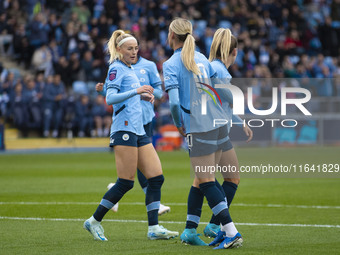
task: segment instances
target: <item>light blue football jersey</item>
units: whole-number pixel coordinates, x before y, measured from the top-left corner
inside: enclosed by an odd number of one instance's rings
[[[232,77],[229,72],[228,70],[222,61],[218,59],[214,59],[211,63],[212,66],[216,72],[217,78],[222,78],[222,79],[226,78],[227,79],[231,79]]]
[[[152,87],[156,89],[157,88],[161,90],[161,85],[162,83],[155,63],[146,59],[139,57],[137,63],[133,65],[134,70],[139,80],[141,86],[147,85],[151,85]],[[143,112],[143,124],[145,125],[151,122],[154,116],[155,116],[154,109],[154,105],[149,102],[143,100],[141,101]]]
[[[192,101],[191,94],[191,86],[190,84],[196,76],[192,72],[187,70],[183,63],[181,59],[181,54],[182,48],[178,48],[174,53],[167,61],[163,63],[163,68],[165,88],[166,91],[170,90],[175,88],[179,90],[179,99],[181,110],[181,114],[186,133],[197,132],[203,132],[208,131],[214,129],[210,127],[207,128],[200,126],[198,122],[202,122],[202,120],[197,121],[193,121],[194,117],[200,115],[191,113],[191,105]],[[216,74],[210,63],[204,55],[196,51],[195,52],[195,61],[199,68],[204,79],[214,78]]]
[[[212,66],[216,72],[217,76],[217,78],[222,79],[223,84],[225,82],[229,83],[232,77],[229,72],[228,70],[222,61],[218,59],[216,59],[211,62],[211,64]],[[230,107],[230,103],[233,103],[225,100],[224,101],[223,109],[225,110],[226,114],[226,118],[228,121],[227,126],[228,124],[228,131],[230,131],[232,117],[233,113],[232,112],[232,108]],[[229,94],[231,93],[228,89]]]
[[[136,134],[137,135],[144,135],[145,133],[143,125],[142,108],[140,95],[136,95],[120,103],[114,104],[113,107],[114,112],[112,117],[111,134],[120,131],[128,131]],[[138,88],[140,85],[138,78],[135,73],[133,67],[130,67],[118,60],[109,65],[108,73],[106,78],[104,87],[106,88],[105,92],[112,88],[117,89],[119,94],[128,91]]]

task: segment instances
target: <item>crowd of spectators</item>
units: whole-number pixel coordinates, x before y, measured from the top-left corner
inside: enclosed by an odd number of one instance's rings
[[[108,65],[108,56],[106,52],[106,43],[113,30],[118,28],[129,31],[139,39],[140,47],[140,55],[155,62],[161,75],[162,65],[173,52],[167,44],[168,25],[174,17],[181,17],[189,19],[194,23],[194,36],[199,50],[208,57],[214,31],[220,27],[229,27],[239,41],[237,62],[229,69],[234,78],[335,78],[340,76],[340,0],[227,0],[116,0],[0,0],[0,54],[6,55],[16,61],[21,67],[31,71],[32,75],[22,77],[12,70],[0,69],[0,103],[1,115],[11,120],[22,130],[33,128],[40,130],[43,136],[59,136],[62,129],[72,130],[79,136],[103,136],[108,134],[109,118],[112,110],[106,106],[104,99],[94,93],[94,83],[104,81]],[[340,82],[329,82],[313,85],[308,87],[316,97],[340,96]],[[167,108],[167,100],[166,96],[156,103],[156,109],[161,123],[171,121]],[[259,81],[256,97],[269,96],[267,84]],[[294,86],[303,86],[302,82]]]

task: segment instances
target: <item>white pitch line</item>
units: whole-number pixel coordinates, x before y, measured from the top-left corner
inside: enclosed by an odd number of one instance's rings
[[[279,208],[290,208],[311,209],[340,209],[340,206],[333,206],[311,205],[294,205],[272,204],[250,204],[240,203],[236,203],[231,205],[234,207],[258,207]],[[98,205],[98,202],[0,202],[0,205]],[[146,204],[143,202],[120,202],[120,204],[125,205],[140,205],[144,206]],[[171,206],[185,206],[188,204],[186,203],[167,203],[165,202],[166,205]]]
[[[251,207],[265,207],[284,208],[294,208],[311,209],[340,209],[340,206],[330,206],[312,205],[291,205],[273,204],[250,204],[238,203],[234,203],[236,204],[232,204],[232,206],[236,206]]]
[[[305,224],[290,224],[270,223],[235,223],[235,225],[246,226],[260,226],[281,227],[303,227],[324,228],[340,228],[340,225],[327,225]],[[46,221],[75,222],[82,222],[86,220],[84,219],[80,219],[74,218],[76,219],[54,218],[44,218],[22,217],[14,217],[0,216],[0,220],[13,220],[34,221]],[[147,223],[147,221],[143,220],[132,220],[110,219],[106,219],[105,222],[127,223]],[[179,221],[159,221],[159,223],[166,224],[185,224],[185,222]],[[200,222],[200,224],[208,224],[208,222]]]
[[[100,203],[96,202],[0,202],[0,205],[97,205]],[[140,203],[143,204],[144,206],[144,203]]]

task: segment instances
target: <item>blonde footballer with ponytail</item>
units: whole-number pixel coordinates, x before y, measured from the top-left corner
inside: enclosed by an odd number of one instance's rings
[[[151,240],[174,238],[180,234],[176,231],[171,231],[158,224],[158,213],[160,205],[161,195],[161,187],[164,181],[161,163],[159,159],[158,155],[145,131],[143,115],[143,106],[140,100],[146,100],[148,104],[152,105],[154,97],[153,93],[155,89],[150,85],[141,85],[133,67],[137,60],[137,56],[139,48],[136,38],[126,33],[122,30],[116,30],[112,35],[107,44],[110,57],[110,63],[105,81],[106,93],[106,103],[113,106],[113,113],[110,137],[110,146],[114,148],[117,177],[117,182],[104,195],[99,203],[95,212],[84,222],[83,226],[92,236],[95,240],[102,241],[107,241],[101,222],[110,209],[112,209],[127,192],[133,188],[137,167],[146,178],[148,187],[145,200],[148,222],[147,238]],[[103,90],[104,83],[98,83],[95,88]]]
[[[216,77],[216,72],[206,57],[202,54],[195,50],[195,40],[192,34],[192,24],[187,20],[179,18],[172,21],[169,28],[168,41],[170,46],[174,51],[173,55],[163,63],[163,70],[165,89],[168,92],[170,109],[173,119],[179,133],[187,138],[190,151],[191,168],[196,170],[196,166],[205,166],[218,164],[219,155],[228,145],[226,138],[228,134],[227,126],[217,127],[210,125],[205,125],[205,119],[197,107],[192,107],[192,102],[199,102],[195,96],[200,93],[190,93],[201,89],[200,85],[204,86],[203,92],[207,89],[214,91],[214,88],[207,84],[199,82],[192,82],[195,74],[203,78],[207,79]],[[224,235],[219,234],[219,245],[217,249],[240,246],[243,240],[231,219],[224,193],[216,184],[214,173],[202,174],[195,171],[195,178],[188,197],[188,201],[187,220],[185,229],[180,237],[181,241],[188,244],[204,246],[208,245],[200,239],[196,229],[197,229],[200,219],[203,201],[205,196],[214,214],[218,215],[218,228],[221,223],[221,230]],[[215,113],[217,110],[221,116],[225,115],[222,108],[218,109],[214,108]],[[211,146],[212,141],[219,145],[217,146]],[[221,134],[222,139],[217,136],[216,134]],[[215,210],[218,206],[218,212]]]

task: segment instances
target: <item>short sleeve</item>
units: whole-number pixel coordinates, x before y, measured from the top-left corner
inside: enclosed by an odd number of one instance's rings
[[[149,72],[148,73],[150,81],[150,85],[155,88],[156,87],[162,84],[157,68],[155,63],[152,62],[152,63],[149,68],[150,68]]]
[[[124,77],[124,74],[123,69],[117,66],[114,66],[109,68],[106,79],[105,84],[107,90],[111,88],[116,88],[114,89],[120,90]]]
[[[174,65],[169,64],[168,62],[164,62],[163,65],[164,82],[165,86],[165,91],[176,88],[179,88],[179,85],[177,67]]]

